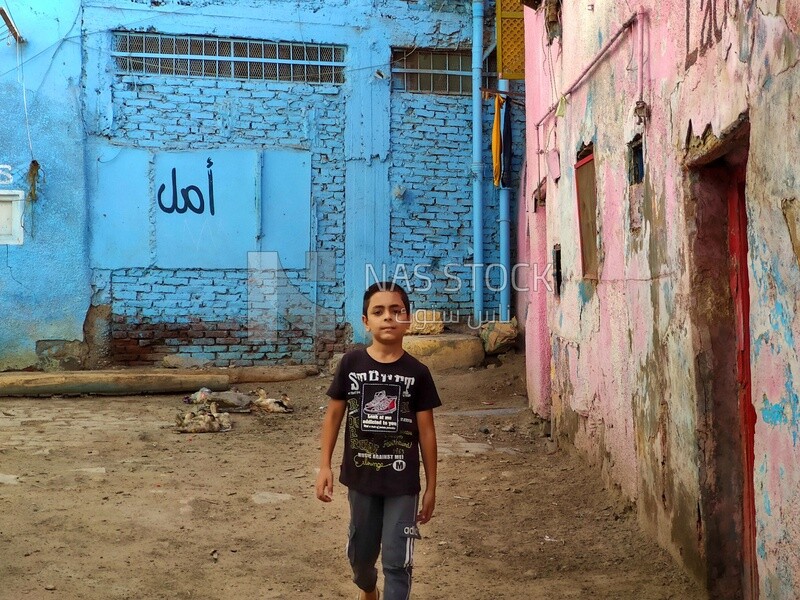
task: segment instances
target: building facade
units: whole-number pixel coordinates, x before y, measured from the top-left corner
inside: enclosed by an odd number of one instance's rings
[[[528,294],[527,337],[530,403],[536,412],[552,416],[554,436],[580,449],[622,494],[636,502],[640,523],[718,598],[791,598],[800,596],[800,538],[798,418],[798,352],[800,276],[797,199],[800,187],[794,154],[800,146],[797,101],[800,11],[795,4],[754,0],[562,3],[526,1],[527,184],[525,191],[529,242],[522,251],[552,267],[552,289]]]
[[[363,341],[360,300],[365,285],[385,276],[411,288],[416,305],[467,314],[472,302],[471,145],[471,3],[392,0],[311,1],[199,0],[192,1],[84,0],[32,8],[28,2],[9,1],[9,9],[26,41],[3,47],[0,95],[9,116],[2,125],[0,192],[15,201],[22,239],[6,245],[9,278],[3,278],[0,307],[8,317],[0,337],[0,368],[89,368],[107,365],[161,365],[167,356],[223,366],[323,361],[350,343]],[[484,243],[487,263],[498,261],[497,194],[492,187],[489,147],[492,103],[484,101],[485,171]],[[514,113],[516,182],[523,157],[524,113]],[[487,306],[500,301],[494,285],[487,293]]]

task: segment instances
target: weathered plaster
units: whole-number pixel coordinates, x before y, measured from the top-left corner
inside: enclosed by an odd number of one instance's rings
[[[757,412],[755,482],[759,586],[763,597],[776,599],[800,595],[800,569],[797,494],[800,487],[798,436],[800,365],[794,343],[800,334],[800,272],[798,250],[796,155],[799,147],[797,95],[799,10],[794,2],[720,2],[704,5],[683,0],[644,1],[644,62],[639,65],[635,26],[620,39],[567,99],[564,115],[545,118],[538,132],[533,127],[631,14],[625,3],[596,3],[593,12],[580,3],[563,3],[562,15],[564,55],[558,42],[544,47],[542,11],[526,10],[528,139],[539,133],[539,146],[528,152],[528,177],[535,181],[549,173],[544,156],[555,147],[560,153],[560,180],[547,177],[548,221],[538,225],[548,236],[547,246],[561,244],[564,278],[563,297],[548,299],[549,340],[527,331],[527,348],[545,347],[552,352],[552,406],[554,435],[581,448],[628,497],[637,501],[641,523],[699,579],[713,580],[725,566],[712,546],[715,501],[721,506],[737,491],[722,480],[726,468],[735,476],[735,452],[720,450],[730,408],[715,403],[736,394],[718,365],[730,360],[732,329],[721,326],[730,310],[727,273],[716,270],[727,262],[727,238],[708,224],[723,222],[703,214],[710,192],[692,188],[693,174],[729,152],[728,161],[741,160],[749,139],[746,198],[748,218],[752,400]],[[573,168],[577,149],[588,140],[595,143],[601,272],[597,283],[580,280]],[[644,140],[646,181],[631,187],[627,181],[626,145],[637,132]],[[641,69],[649,117],[643,124],[636,120],[637,78]],[[720,597],[734,592],[718,589]]]
[[[0,127],[6,156],[0,155],[0,187],[28,191],[25,177],[30,160],[22,91],[26,91],[33,149],[42,168],[37,199],[27,205],[25,244],[8,248],[7,277],[0,278],[0,307],[7,316],[0,337],[0,369],[40,365],[89,366],[104,361],[110,340],[125,340],[119,361],[159,361],[159,352],[185,352],[226,365],[233,361],[312,360],[318,351],[362,339],[362,327],[352,328],[342,322],[360,323],[360,299],[366,279],[366,265],[404,264],[411,269],[432,253],[438,285],[444,257],[470,273],[470,176],[469,95],[392,93],[390,63],[392,48],[468,48],[471,36],[469,0],[447,2],[391,0],[271,1],[267,12],[260,0],[69,0],[55,8],[8,0],[9,8],[29,42],[19,50],[13,42],[0,51],[8,67],[0,77],[6,120]],[[115,30],[337,44],[345,46],[343,85],[118,73],[112,51]],[[247,283],[248,252],[278,252],[283,270],[282,291],[302,297],[286,309],[284,336],[275,344],[239,343],[248,318]],[[161,183],[169,186],[171,169],[178,169],[177,187],[204,184],[211,157],[219,211],[215,216],[164,211],[154,200]],[[462,275],[460,291],[447,295],[440,288],[414,290],[414,300],[457,312],[471,303],[471,282]],[[497,196],[487,178],[484,217],[486,260],[498,262]],[[523,114],[515,111],[515,186],[520,172]],[[205,335],[205,344],[189,344],[186,320],[201,319],[191,336]],[[336,333],[333,340],[313,339],[323,323]],[[403,186],[414,193],[401,203],[393,191]],[[487,308],[495,309],[498,293],[487,293]],[[409,130],[420,135],[395,141]],[[139,341],[158,335],[158,343]]]
[[[27,42],[18,46],[13,40],[0,46],[0,93],[3,100],[3,118],[0,122],[0,164],[11,165],[13,181],[0,184],[1,189],[22,190],[30,199],[25,203],[24,224],[24,241],[22,245],[1,247],[0,312],[3,316],[3,325],[0,329],[0,370],[40,365],[40,340],[69,350],[73,340],[80,340],[88,303],[89,271],[86,259],[88,227],[86,213],[80,108],[80,45],[66,42],[65,37],[77,35],[80,10],[78,1],[38,4],[9,0],[7,6]],[[29,166],[34,159],[40,164],[34,201],[28,176]]]

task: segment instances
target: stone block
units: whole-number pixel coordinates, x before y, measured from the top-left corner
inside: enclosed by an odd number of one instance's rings
[[[345,353],[334,353],[332,357],[329,360],[326,365],[326,372],[331,375],[333,375],[338,367]]]
[[[484,358],[483,346],[478,336],[462,334],[444,334],[440,335],[420,336],[406,336],[403,340],[403,348],[433,371],[455,368],[467,368],[481,364]]]
[[[411,322],[407,334],[410,335],[435,335],[443,333],[444,329],[444,325],[441,311],[424,309],[418,309],[413,311]]]

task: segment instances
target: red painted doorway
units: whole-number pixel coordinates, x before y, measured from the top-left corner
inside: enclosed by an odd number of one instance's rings
[[[758,598],[754,488],[754,436],[756,415],[751,399],[750,368],[749,297],[746,183],[746,168],[749,150],[749,124],[745,116],[739,126],[722,138],[716,138],[707,130],[697,148],[703,154],[687,157],[690,192],[687,209],[690,231],[692,298],[691,316],[695,328],[697,405],[697,439],[700,456],[700,496],[697,507],[698,563],[686,562],[699,577],[705,579],[710,597],[716,600],[754,600]]]
[[[730,286],[733,303],[736,332],[736,365],[743,474],[742,505],[742,540],[743,584],[744,598],[758,599],[758,577],[757,573],[754,483],[754,442],[756,415],[751,396],[750,348],[750,298],[749,293],[747,220],[745,191],[746,162],[732,167],[732,178],[728,193],[728,239],[730,255]]]

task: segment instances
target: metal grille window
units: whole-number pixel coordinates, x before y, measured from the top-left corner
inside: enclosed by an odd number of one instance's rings
[[[399,91],[461,95],[471,94],[472,89],[472,56],[470,50],[443,50],[395,49],[392,53],[392,89]],[[496,59],[493,52],[484,63],[484,79],[482,83],[483,87],[496,87]]]
[[[214,78],[225,78],[295,82],[340,84],[344,82],[345,47],[340,45],[266,41],[198,36],[176,36],[159,34],[116,31],[114,35],[113,55],[118,72],[125,74],[144,74]]]

